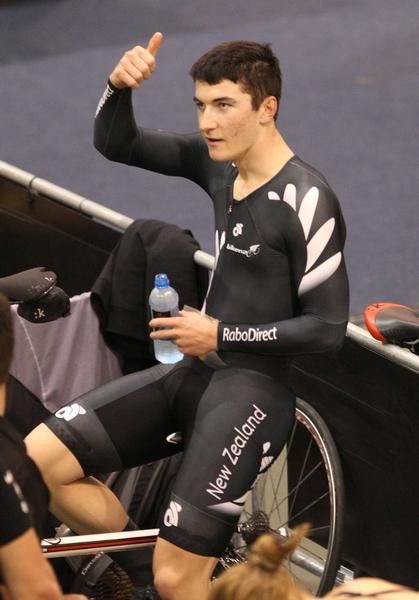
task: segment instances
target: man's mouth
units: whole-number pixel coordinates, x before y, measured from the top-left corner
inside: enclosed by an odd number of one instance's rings
[[[215,144],[219,143],[223,141],[221,138],[207,137],[206,136],[206,140],[208,144]]]

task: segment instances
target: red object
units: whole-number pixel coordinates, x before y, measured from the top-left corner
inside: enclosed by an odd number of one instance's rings
[[[406,306],[400,304],[385,302],[380,303],[375,303],[370,305],[365,308],[364,313],[364,321],[368,330],[372,336],[376,339],[380,341],[386,341],[386,339],[380,332],[376,325],[375,320],[378,313],[382,310],[388,308],[396,308],[394,307],[406,308]]]

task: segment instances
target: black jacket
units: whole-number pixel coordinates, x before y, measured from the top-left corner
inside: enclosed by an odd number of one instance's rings
[[[198,308],[202,305],[208,284],[208,272],[194,263],[193,256],[199,245],[190,232],[182,230],[178,226],[155,220],[136,220],[126,230],[108,260],[92,288],[91,301],[99,319],[102,333],[107,344],[119,357],[123,373],[127,374],[156,364],[150,340],[148,323],[150,318],[148,300],[149,295],[154,285],[154,275],[161,272],[167,273],[171,285],[179,293],[180,307],[186,304]]]

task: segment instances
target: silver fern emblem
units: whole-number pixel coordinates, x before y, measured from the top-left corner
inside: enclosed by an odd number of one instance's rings
[[[312,235],[311,240],[307,242],[318,202],[319,195],[319,191],[317,187],[312,187],[305,195],[297,213],[296,192],[296,187],[292,184],[288,184],[285,189],[283,199],[288,204],[296,211],[300,220],[306,241],[307,257],[305,272],[298,289],[298,295],[300,296],[324,282],[337,270],[342,259],[341,251],[335,254],[313,269],[312,267],[320,257],[327,245],[333,233],[335,226],[335,218],[330,218]]]

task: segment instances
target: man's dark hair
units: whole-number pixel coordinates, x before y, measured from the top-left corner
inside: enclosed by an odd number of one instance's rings
[[[8,301],[7,300],[4,295],[0,294],[0,384],[6,383],[13,353],[13,327],[11,313]]]
[[[276,96],[279,105],[281,94],[282,80],[280,67],[278,59],[272,52],[270,44],[262,44],[251,41],[232,41],[219,44],[200,57],[191,67],[190,74],[194,82],[201,81],[212,85],[217,84],[224,80],[228,80],[240,84],[243,90],[251,96],[253,109],[257,110],[267,96]]]

